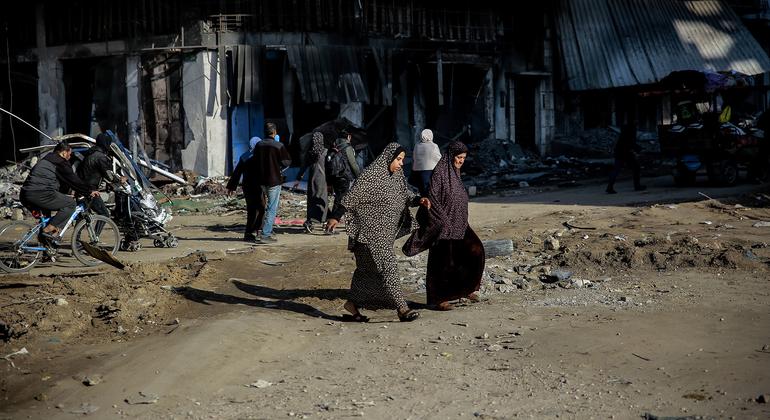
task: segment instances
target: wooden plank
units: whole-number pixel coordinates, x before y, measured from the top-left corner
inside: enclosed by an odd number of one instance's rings
[[[318,92],[319,86],[319,82],[318,78],[319,76],[316,72],[316,67],[313,54],[311,50],[316,47],[310,46],[305,46],[302,50],[303,59],[303,63],[306,67],[306,73],[309,77],[310,85],[310,90],[309,95],[312,99],[313,102],[320,102],[319,94]]]
[[[444,99],[443,76],[443,65],[441,53],[440,49],[436,51],[436,58],[437,80],[438,102],[439,107],[444,105]]]

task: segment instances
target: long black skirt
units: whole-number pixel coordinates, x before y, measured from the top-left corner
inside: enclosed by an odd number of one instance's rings
[[[429,250],[426,281],[427,295],[427,304],[432,305],[465,297],[479,290],[480,285],[485,265],[485,254],[483,244],[469,225],[462,240],[439,240]]]

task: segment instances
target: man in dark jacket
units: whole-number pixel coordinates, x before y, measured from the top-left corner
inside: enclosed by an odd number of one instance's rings
[[[259,185],[266,200],[259,203],[267,203],[266,207],[261,204],[258,209],[257,226],[262,225],[261,242],[276,242],[277,240],[273,234],[273,226],[279,203],[282,180],[282,171],[291,164],[291,157],[283,144],[275,140],[277,133],[276,124],[267,122],[265,126],[265,138],[255,146],[253,155],[249,160],[249,166],[253,166],[253,170],[246,172],[247,176],[254,177],[248,181],[252,185]]]
[[[79,195],[97,197],[99,192],[91,188],[75,174],[69,161],[73,150],[65,140],[56,145],[52,152],[40,160],[31,170],[21,189],[20,200],[24,206],[31,210],[41,210],[46,212],[58,211],[41,233],[51,236],[54,240],[75,210],[76,202],[74,198],[61,192],[63,190],[73,189]]]
[[[241,156],[228,182],[227,187],[231,194],[235,192],[239,183],[241,183],[246,203],[247,213],[247,217],[243,241],[261,243],[255,234],[261,225],[260,214],[264,217],[265,199],[260,186],[257,182],[257,177],[256,173],[257,167],[252,159],[254,151],[258,143],[262,141],[259,137],[253,137],[250,142],[250,150]]]
[[[88,186],[92,190],[99,190],[102,180],[109,182],[126,182],[122,180],[113,172],[112,158],[110,156],[110,147],[112,140],[106,133],[100,133],[96,139],[96,145],[84,153],[84,159],[78,167],[77,174]],[[98,214],[108,217],[110,216],[109,212],[100,196],[95,196],[91,203],[91,209]]]

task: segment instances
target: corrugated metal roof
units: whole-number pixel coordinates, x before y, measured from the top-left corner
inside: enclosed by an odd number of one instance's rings
[[[290,65],[296,71],[303,101],[310,102],[333,102],[337,103],[358,102],[368,103],[369,99],[367,91],[361,75],[358,52],[354,47],[340,46],[303,46],[295,45],[287,47],[288,57]]]
[[[601,89],[655,83],[674,71],[689,70],[736,71],[750,76],[770,71],[770,59],[730,7],[718,0],[560,0],[556,18],[561,62],[569,89],[574,90]]]

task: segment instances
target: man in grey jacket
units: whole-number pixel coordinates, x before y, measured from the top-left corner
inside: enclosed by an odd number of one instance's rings
[[[99,193],[91,188],[76,175],[69,161],[73,150],[65,140],[56,145],[53,151],[40,160],[31,170],[21,189],[20,200],[24,206],[31,210],[40,210],[50,214],[50,211],[57,211],[43,231],[43,235],[50,235],[51,239],[58,240],[57,236],[75,210],[76,202],[73,197],[62,193],[62,190],[67,191],[71,188],[79,195],[96,197]]]

